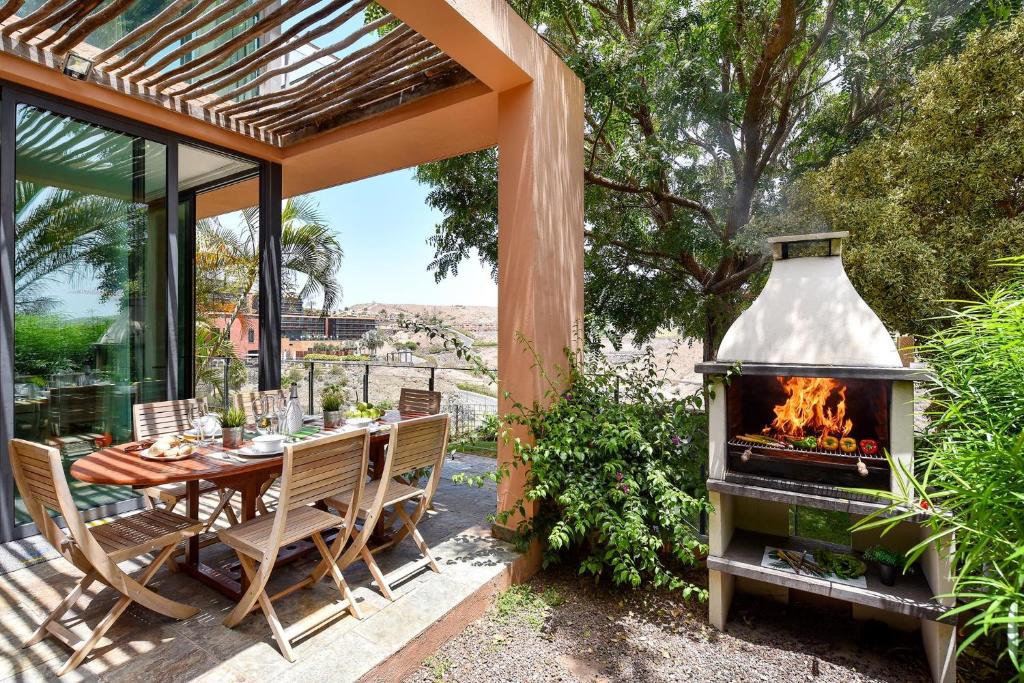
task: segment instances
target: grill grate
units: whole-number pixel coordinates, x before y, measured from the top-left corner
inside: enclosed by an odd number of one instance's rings
[[[783,457],[806,456],[834,458],[839,462],[848,462],[854,465],[857,460],[863,460],[867,465],[877,467],[886,465],[886,458],[880,454],[868,455],[859,452],[851,453],[845,453],[841,451],[818,448],[801,448],[795,447],[785,448],[749,443],[740,439],[734,438],[728,442],[729,446],[745,449],[749,448],[757,454],[764,454],[775,455]]]

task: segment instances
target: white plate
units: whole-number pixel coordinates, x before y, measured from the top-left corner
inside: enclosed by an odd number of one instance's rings
[[[168,457],[161,455],[149,455],[149,449],[144,450],[139,452],[139,456],[144,459],[157,462],[172,462],[182,460],[190,457],[194,454],[194,450],[183,455],[178,455],[174,457]]]
[[[283,445],[281,449],[275,451],[269,452],[260,451],[251,446],[247,446],[230,452],[231,454],[249,458],[260,458],[277,456],[283,454]]]
[[[345,418],[345,424],[359,427],[368,425],[376,421],[371,418]]]

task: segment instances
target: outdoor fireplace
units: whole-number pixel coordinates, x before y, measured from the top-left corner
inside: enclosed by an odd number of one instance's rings
[[[742,375],[732,380],[726,390],[727,470],[817,483],[866,488],[889,489],[889,466],[884,454],[890,450],[889,418],[891,382],[884,380],[831,377]]]
[[[800,527],[791,524],[801,508],[848,514],[850,524],[868,515],[885,514],[885,505],[872,491],[889,491],[905,497],[907,507],[917,504],[913,490],[902,478],[913,466],[914,382],[922,378],[922,369],[905,366],[891,334],[855,290],[842,267],[841,248],[846,232],[771,238],[773,269],[761,293],[725,334],[714,360],[696,365],[708,381],[709,461],[707,488],[712,509],[708,526],[709,620],[716,627],[725,628],[733,593],[739,591],[767,595],[784,602],[810,594],[849,603],[854,618],[884,620],[897,628],[919,625],[934,680],[949,683],[955,681],[956,635],[954,623],[942,618],[951,607],[951,585],[949,556],[942,544],[929,540],[930,529],[914,515],[900,521],[884,537],[875,529],[848,529],[849,547],[803,536]],[[924,541],[928,542],[915,571],[892,586],[884,584],[873,566],[854,580],[824,573],[808,575],[799,565],[779,566],[780,549],[806,559],[822,549],[852,557],[877,543],[899,553]]]
[[[697,370],[723,382],[724,401],[714,401],[710,415],[712,442],[709,471],[712,478],[843,496],[842,487],[898,491],[900,486],[886,456],[909,467],[913,457],[913,382],[920,370],[905,367],[892,336],[855,290],[842,265],[841,246],[846,233],[829,233],[769,239],[774,259],[771,275],[760,295],[724,335],[715,361],[698,364]]]

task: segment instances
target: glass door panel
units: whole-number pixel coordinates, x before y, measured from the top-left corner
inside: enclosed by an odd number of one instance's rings
[[[31,106],[17,106],[15,328],[15,435],[59,448],[67,469],[76,459],[108,443],[124,442],[131,439],[131,405],[167,398],[167,218],[167,152],[164,144],[108,129]],[[130,488],[79,485],[69,477],[79,508],[88,509],[135,496]],[[16,498],[16,524],[29,521]]]

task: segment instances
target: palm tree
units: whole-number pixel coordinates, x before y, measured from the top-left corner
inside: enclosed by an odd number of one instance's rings
[[[127,253],[131,251],[135,241],[144,235],[145,207],[122,200],[51,187],[19,179],[15,191],[15,216],[17,228],[15,268],[15,297],[17,313],[44,313],[54,305],[52,298],[42,293],[55,276],[76,278],[96,274],[104,298],[123,294],[127,277]]]
[[[258,207],[242,210],[237,227],[226,227],[219,218],[203,219],[197,222],[196,245],[196,380],[220,388],[220,372],[209,363],[214,356],[238,360],[229,333],[238,320],[245,331],[253,328],[249,321],[259,276],[258,240],[259,236]],[[324,315],[341,301],[342,289],[336,277],[343,258],[341,245],[322,215],[316,202],[307,196],[286,200],[282,213],[282,294],[303,299],[320,296]],[[222,325],[215,324],[212,313],[224,321]]]

